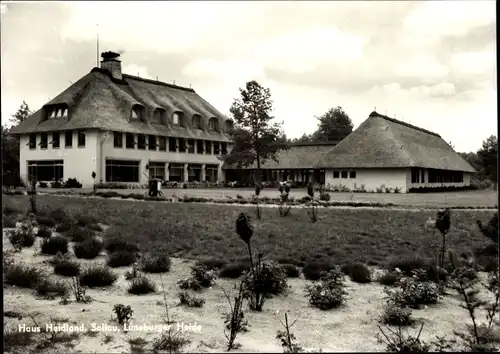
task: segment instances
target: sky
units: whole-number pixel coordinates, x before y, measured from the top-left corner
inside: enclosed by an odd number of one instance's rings
[[[497,134],[495,1],[387,1],[335,1],[269,1],[97,2],[1,2],[1,117],[4,124],[25,100],[32,110],[37,110],[97,65],[96,35],[99,31],[99,51],[120,51],[123,72],[192,88],[221,112],[228,115],[231,104],[247,81],[255,80],[271,90],[275,120],[284,122],[284,129],[289,139],[317,130],[317,118],[333,107],[341,106],[357,128],[373,110],[437,133],[460,152],[477,151],[488,136]]]

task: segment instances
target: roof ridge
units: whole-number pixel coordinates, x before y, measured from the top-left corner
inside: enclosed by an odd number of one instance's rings
[[[129,79],[140,81],[148,83],[160,85],[176,89],[178,89],[186,91],[195,93],[194,89],[167,83],[165,82],[150,79],[142,78],[140,77],[127,74],[122,74],[123,77]]]
[[[382,115],[375,111],[371,112],[373,113],[370,113],[369,117],[379,117],[387,120],[391,122],[405,126],[412,129],[436,136],[440,138],[442,137],[438,134],[433,132],[413,125],[384,115]]]

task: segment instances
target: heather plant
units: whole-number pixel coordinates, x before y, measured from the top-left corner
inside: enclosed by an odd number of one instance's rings
[[[285,185],[286,186],[280,185],[279,189],[280,197],[280,201],[278,207],[278,211],[279,209],[280,216],[285,217],[290,214],[291,206],[289,195],[291,189],[289,184],[285,184]]]
[[[101,252],[103,248],[103,244],[101,240],[95,237],[93,237],[81,242],[74,245],[74,253],[77,258],[86,259],[93,259],[97,257]]]
[[[21,223],[14,229],[9,231],[8,236],[9,240],[14,247],[15,251],[19,251],[26,247],[30,247],[33,246],[36,237],[34,232],[34,228],[36,225],[36,221],[30,217],[26,223]]]
[[[80,271],[80,267],[79,263],[71,260],[67,254],[64,255],[60,253],[58,253],[51,262],[54,267],[54,273],[62,276],[73,277],[78,276]]]
[[[10,285],[17,286],[23,288],[34,288],[38,282],[42,280],[45,276],[43,271],[33,266],[29,266],[25,264],[21,263],[13,263],[4,269],[4,283]]]
[[[242,280],[239,286],[239,291],[237,295],[234,299],[234,305],[231,301],[230,297],[224,289],[223,287],[222,289],[225,296],[228,301],[230,308],[230,312],[224,314],[224,321],[225,327],[224,334],[228,340],[228,344],[227,351],[230,351],[232,349],[237,349],[240,345],[235,343],[236,337],[238,333],[247,332],[248,330],[248,323],[245,319],[243,310],[244,288],[244,284]],[[226,331],[227,329],[229,333]]]
[[[65,237],[57,235],[56,235],[48,238],[44,239],[41,245],[41,252],[44,254],[57,255],[55,254],[60,253],[64,254],[68,252],[68,241]]]
[[[160,273],[169,272],[171,265],[171,260],[169,256],[163,253],[157,252],[153,252],[151,253],[147,253],[143,255],[140,261],[140,267],[143,272],[150,273]]]
[[[61,281],[51,279],[44,277],[37,282],[35,286],[36,291],[38,295],[42,296],[48,299],[52,299],[57,296],[64,296],[68,293],[68,289],[65,283]]]
[[[184,306],[196,308],[199,308],[203,306],[205,302],[205,300],[201,298],[194,296],[190,294],[186,291],[181,291],[178,295],[180,302],[181,305]]]
[[[440,290],[436,284],[430,281],[421,281],[419,278],[419,274],[425,272],[424,270],[420,271],[418,270],[414,272],[412,277],[402,277],[397,283],[399,289],[392,290],[386,289],[385,292],[390,297],[393,302],[401,307],[407,307],[417,309],[419,309],[421,305],[433,304],[438,301],[440,294]]]
[[[317,211],[316,204],[317,202],[314,197],[315,193],[313,184],[309,183],[307,187],[307,193],[308,195],[311,199],[309,203],[310,207],[308,209],[306,205],[306,211],[307,211],[311,221],[313,223],[317,222]]]
[[[127,290],[130,294],[138,295],[142,295],[151,293],[156,292],[156,286],[151,280],[144,276],[138,276],[140,277],[133,278],[130,285]]]
[[[246,273],[248,274],[243,278],[244,283],[245,297],[252,299],[251,294],[258,292],[262,295],[262,303],[264,298],[269,298],[273,295],[279,295],[284,293],[288,287],[286,274],[283,268],[271,261],[263,261],[259,258],[257,265],[258,271],[258,276],[255,284],[258,287],[257,292],[254,288],[254,284],[251,278],[251,272]],[[251,301],[251,308],[254,307]]]
[[[342,271],[351,278],[352,281],[359,283],[367,283],[371,282],[371,273],[368,267],[361,263],[349,263],[342,266]]]
[[[110,286],[115,283],[118,278],[117,274],[107,267],[103,265],[90,265],[89,267],[81,271],[79,276],[79,280],[82,285],[91,288],[103,287]]]
[[[52,232],[51,229],[45,226],[40,226],[38,229],[37,236],[43,238],[48,238],[52,236]]]
[[[202,264],[195,264],[191,269],[191,276],[185,279],[179,280],[178,284],[181,289],[189,289],[197,291],[201,290],[201,289],[210,287],[214,284],[217,277],[215,271],[208,268]]]
[[[345,303],[347,292],[345,291],[344,276],[339,267],[335,267],[328,272],[323,273],[320,280],[306,287],[307,293],[306,297],[309,297],[309,304],[322,310],[327,310],[339,307]]]

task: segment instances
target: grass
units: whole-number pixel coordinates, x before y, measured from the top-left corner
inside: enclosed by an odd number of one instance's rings
[[[76,257],[82,259],[93,259],[97,257],[101,252],[103,248],[103,244],[101,240],[94,237],[85,240],[85,241],[78,243],[74,245],[74,252]]]
[[[4,269],[4,282],[9,285],[16,286],[23,288],[34,288],[38,282],[42,280],[44,276],[43,271],[34,266],[29,266],[25,264],[20,263],[18,264],[13,264],[9,266]]]
[[[148,273],[160,273],[169,272],[171,265],[171,261],[168,256],[164,254],[159,254],[154,253],[150,254],[145,254],[141,260],[141,271]]]
[[[429,217],[435,218],[435,211],[426,211],[378,209],[318,209],[319,222],[311,224],[305,211],[298,209],[286,218],[280,217],[278,211],[270,208],[262,210],[262,220],[254,220],[253,246],[268,258],[293,260],[295,264],[313,260],[329,260],[337,264],[352,263],[385,266],[392,255],[405,253],[418,254],[424,258],[434,258],[439,239],[423,226]],[[53,209],[64,208],[69,215],[80,215],[83,209],[99,222],[112,226],[102,235],[108,251],[112,240],[116,249],[118,242],[139,245],[143,252],[168,246],[170,255],[187,258],[199,258],[205,256],[229,261],[239,257],[247,256],[247,251],[236,234],[234,222],[241,211],[247,211],[254,217],[254,209],[237,205],[211,205],[192,203],[160,203],[132,202],[109,199],[88,199],[60,197],[49,195],[41,195],[36,199],[40,208]],[[490,243],[478,230],[475,220],[488,220],[494,212],[488,211],[454,210],[452,227],[448,236],[448,249],[456,254],[484,247]],[[22,196],[4,196],[3,204],[18,210],[28,210],[28,199]]]
[[[142,295],[152,293],[156,291],[156,285],[149,279],[143,276],[132,279],[130,285],[127,290],[129,294],[138,295]]]
[[[46,254],[52,255],[56,255],[59,252],[63,254],[67,253],[68,251],[68,241],[65,237],[56,235],[58,236],[53,236],[49,238],[44,239],[41,245],[41,253]]]
[[[114,284],[118,278],[118,275],[109,268],[105,266],[99,265],[92,265],[85,269],[80,272],[80,285],[89,287],[90,288],[105,287],[110,286]]]
[[[108,255],[107,261],[107,265],[114,268],[133,265],[132,264],[136,261],[136,254],[135,252],[125,251],[118,251]]]
[[[62,276],[71,277],[77,276],[80,272],[80,266],[78,262],[70,260],[71,259],[61,259],[63,260],[59,260],[54,263],[54,273]]]

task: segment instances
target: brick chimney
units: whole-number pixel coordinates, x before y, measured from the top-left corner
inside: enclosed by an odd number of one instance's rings
[[[122,80],[122,76],[121,61],[119,60],[120,54],[115,52],[107,51],[108,52],[103,52],[101,55],[102,59],[101,64],[101,68],[104,69],[108,70],[114,79]]]

